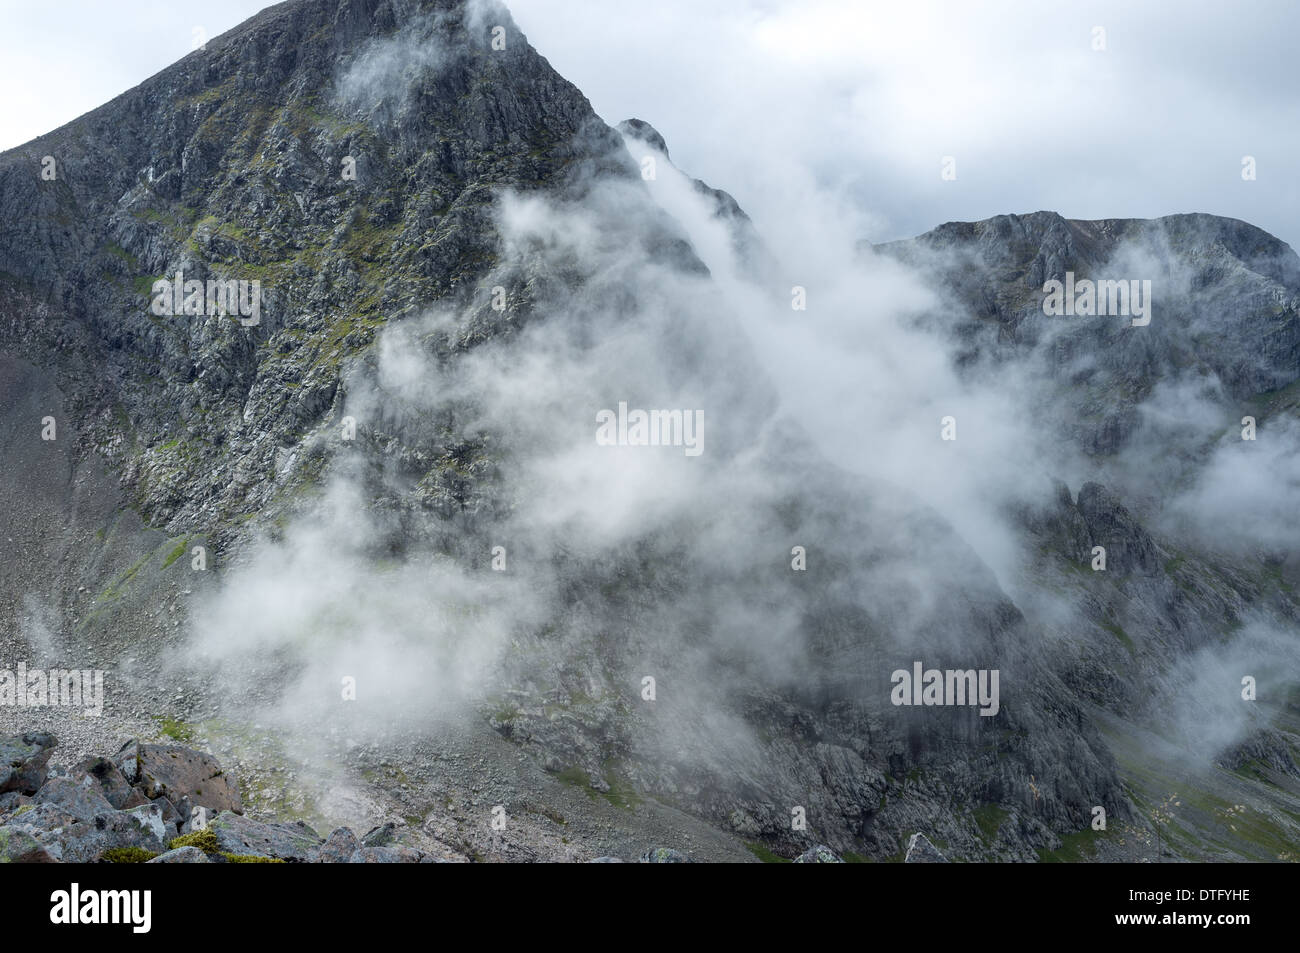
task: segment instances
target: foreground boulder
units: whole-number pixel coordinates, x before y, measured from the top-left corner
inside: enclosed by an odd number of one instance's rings
[[[121,771],[113,761],[102,757],[93,757],[82,761],[71,769],[71,778],[78,780],[89,778],[112,807],[118,809],[134,805],[127,805],[132,793],[131,785]]]
[[[21,862],[60,862],[63,857],[63,844],[87,830],[86,824],[54,804],[26,805],[5,818],[5,825],[0,827],[0,861]]]
[[[65,862],[84,863],[101,860],[106,852],[133,848],[153,853],[160,853],[166,849],[166,832],[161,809],[155,805],[146,805],[126,811],[112,811],[98,815],[87,825],[82,825],[73,837],[63,843],[61,860]]]
[[[24,806],[31,803],[32,798],[16,791],[12,791],[4,794],[0,794],[0,816],[12,813]]]
[[[79,781],[64,777],[57,777],[49,779],[33,797],[32,804],[38,806],[47,804],[58,808],[68,814],[83,821],[90,821],[98,815],[115,810],[114,806],[104,797],[99,788],[87,779]]]
[[[206,863],[287,862],[356,863],[431,863],[440,861],[420,850],[398,843],[398,827],[392,821],[372,828],[361,838],[346,826],[335,829],[326,842],[307,824],[263,822],[244,817],[237,789],[211,755],[180,746],[128,743],[111,759],[95,756],[51,777],[47,765],[56,740],[51,735],[31,733],[0,739],[0,774],[12,788],[0,793],[0,863]]]
[[[207,863],[212,862],[204,851],[196,847],[190,846],[184,846],[167,851],[147,861],[152,864],[184,864]]]
[[[347,863],[418,863],[425,862],[426,856],[423,852],[412,848],[399,845],[376,847],[362,847],[353,853]]]
[[[312,858],[312,862],[323,863],[347,863],[354,853],[360,849],[362,845],[350,828],[340,827],[333,831],[319,850]]]
[[[361,844],[365,847],[381,847],[389,845],[396,837],[396,825],[390,821],[380,826],[373,828],[362,837]]]
[[[20,735],[0,737],[0,793],[15,791],[27,795],[35,794],[45,782],[48,775],[47,765],[51,754],[58,742],[55,736],[47,733],[29,732]]]
[[[99,861],[112,852],[134,850],[155,854],[164,851],[166,831],[160,807],[150,804],[127,811],[108,810],[84,820],[63,809],[64,789],[43,803],[31,805],[5,819],[7,823],[0,830],[0,859],[23,862],[53,862],[86,863]]]
[[[646,851],[640,858],[640,863],[691,863],[691,859],[684,854],[674,849],[663,847],[656,847]]]
[[[222,813],[209,824],[208,830],[215,834],[218,852],[241,856],[260,856],[292,862],[307,862],[317,855],[323,842],[316,832],[301,822],[291,824],[263,823],[232,813]]]
[[[185,799],[212,812],[223,811],[242,813],[243,807],[234,779],[225,774],[216,758],[209,754],[182,746],[143,744],[133,740],[124,745],[113,760],[127,781],[138,788],[151,799],[165,797],[174,805]]]
[[[0,827],[0,863],[53,863],[58,861],[29,831],[7,825]]]

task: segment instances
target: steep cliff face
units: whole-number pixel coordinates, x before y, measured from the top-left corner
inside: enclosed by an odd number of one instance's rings
[[[0,191],[10,225],[3,239],[7,278],[49,304],[52,322],[64,315],[83,327],[104,389],[72,414],[96,449],[129,463],[126,473],[151,524],[178,529],[260,510],[273,488],[277,450],[301,437],[334,403],[340,362],[372,341],[378,324],[422,301],[459,293],[486,271],[495,252],[487,210],[494,185],[560,189],[583,162],[621,164],[607,157],[619,140],[593,116],[585,99],[515,35],[502,51],[491,51],[454,4],[329,3],[286,4],[272,8],[100,110],[3,157]],[[212,277],[260,278],[264,297],[259,325],[245,328],[232,320],[164,321],[149,313],[152,280],[180,273],[203,282]],[[42,354],[56,328],[14,328]],[[42,181],[40,161],[47,154],[57,161],[57,179]],[[116,405],[121,414],[97,427],[89,423]],[[240,463],[235,479],[227,468],[235,456]]]
[[[1050,212],[949,224],[915,239],[877,247],[878,253],[915,264],[944,292],[944,307],[917,318],[952,343],[965,374],[973,381],[995,376],[1025,407],[1026,432],[1051,433],[1042,467],[1058,479],[1056,492],[1016,512],[1031,558],[1014,596],[1038,631],[1066,630],[1054,649],[1053,667],[1078,695],[1095,705],[1130,792],[1149,810],[1176,790],[1185,792],[1191,852],[1278,858],[1294,837],[1289,806],[1298,789],[1296,696],[1298,611],[1294,465],[1300,416],[1300,260],[1288,246],[1247,223],[1206,215],[1178,215],[1156,220],[1070,221]],[[1130,314],[1046,314],[1047,282],[1067,280],[1150,280],[1149,324],[1137,324]],[[1238,840],[1225,830],[1233,806],[1245,800],[1263,820]],[[1255,685],[1264,671],[1269,693],[1246,703],[1243,678]],[[1095,571],[1097,547],[1105,549],[1104,571]]]
[[[1244,222],[1196,213],[1153,220],[1069,221],[1050,211],[1000,217],[977,223],[949,223],[915,239],[880,246],[880,252],[926,268],[959,305],[950,318],[951,330],[965,345],[963,360],[1028,361],[1053,383],[1054,410],[1063,418],[1064,434],[1090,454],[1113,454],[1123,449],[1141,422],[1140,408],[1159,386],[1181,379],[1194,380],[1224,402],[1247,410],[1255,399],[1295,383],[1300,365],[1300,324],[1295,320],[1300,291],[1300,260],[1285,243]],[[1149,281],[1152,300],[1151,324],[1139,327],[1106,313],[1054,315],[1044,313],[1045,283],[1066,280],[1067,272],[1082,280]]]
[[[8,596],[35,591],[71,614],[81,572],[98,579],[97,593],[122,569],[98,564],[98,550],[115,547],[128,566],[160,544],[200,536],[220,553],[251,517],[271,517],[277,493],[318,478],[332,449],[307,438],[327,420],[337,423],[342,365],[370,345],[385,322],[422,302],[450,296],[467,303],[496,255],[489,208],[494,187],[563,190],[585,164],[626,167],[616,136],[594,118],[585,99],[530,49],[508,19],[505,49],[492,51],[487,30],[469,29],[457,4],[326,3],[274,6],[101,109],[0,159],[0,197],[8,222],[3,239],[6,336],[15,384],[36,403],[6,402],[16,459],[50,458],[29,479],[9,481],[16,505],[6,508],[11,535],[50,520],[31,540],[41,558],[22,561],[41,577],[14,579]],[[185,280],[259,280],[263,297],[256,326],[222,316],[158,316],[151,312],[153,281],[181,273]],[[91,466],[92,499],[109,493],[124,519],[108,521],[97,510],[84,525],[64,512],[78,496],[72,473]],[[56,442],[29,446],[30,410],[56,417],[62,430]],[[54,158],[55,179],[40,177],[45,155]],[[143,625],[128,604],[123,626]],[[434,473],[435,492],[457,495]]]
[[[375,760],[422,768],[417,740],[444,730],[447,706],[472,710],[504,740],[459,780],[475,786],[527,752],[556,779],[605,795],[635,828],[646,796],[748,839],[797,853],[814,840],[877,858],[896,857],[919,826],[956,858],[1032,859],[1086,828],[1099,804],[1116,822],[1143,825],[1111,749],[1180,658],[1214,643],[1255,609],[1295,619],[1286,558],[1274,585],[1145,527],[1146,510],[1098,484],[1049,494],[1014,517],[1043,557],[1036,574],[1010,595],[953,529],[901,488],[836,471],[781,409],[736,312],[677,223],[647,190],[635,155],[492,5],[388,0],[298,0],[271,8],[101,109],[0,158],[0,438],[6,656],[29,651],[105,664],[118,713],[261,723],[320,740],[327,755],[365,739]],[[1043,214],[943,229],[889,249],[949,288],[956,308],[924,319],[964,343],[962,366],[1022,365],[1071,438],[1088,454],[1118,454],[1158,380],[1208,371],[1224,382],[1224,402],[1258,400],[1296,380],[1298,266],[1286,247],[1248,226],[1195,216],[1157,222],[1072,223]],[[1126,240],[1182,283],[1136,350],[1100,320],[1059,332],[1045,324],[1034,289],[1059,272],[1103,266]],[[892,704],[894,671],[925,667],[999,672],[998,711]],[[700,446],[608,447],[596,437],[598,414],[621,405],[703,414]],[[258,281],[259,313],[156,314],[156,281]],[[750,266],[768,254],[732,197],[692,181]],[[1058,640],[1044,594],[1061,590],[1085,626]],[[1283,735],[1252,737],[1279,776],[1297,777]],[[407,809],[424,818],[441,809],[442,791],[418,783]],[[542,818],[548,794],[521,781],[507,794]],[[1111,553],[1107,576],[1074,578],[1099,542]],[[620,130],[667,157],[667,144],[644,122]],[[340,676],[357,676],[363,705],[338,704]]]

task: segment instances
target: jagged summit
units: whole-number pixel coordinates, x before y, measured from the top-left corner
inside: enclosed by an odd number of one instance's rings
[[[1089,453],[1112,453],[1124,447],[1140,423],[1139,405],[1161,385],[1173,382],[1194,367],[1205,380],[1218,379],[1236,407],[1287,387],[1300,377],[1300,257],[1285,243],[1247,222],[1206,214],[1178,214],[1155,219],[1070,220],[1054,212],[1003,215],[979,222],[949,222],[916,238],[874,246],[877,252],[918,267],[951,296],[951,306],[940,320],[965,342],[966,359],[1022,360],[1032,352],[1060,384],[1057,399],[1076,404],[1084,393],[1092,414],[1068,424],[1073,435]],[[1130,328],[1126,320],[1100,315],[1067,319],[1043,314],[1044,286],[1049,280],[1064,281],[1068,273],[1079,279],[1150,281],[1152,312],[1149,327]]]
[[[331,83],[337,62],[358,53],[367,42],[395,33],[415,17],[427,17],[447,24],[470,16],[467,0],[287,0],[263,10],[203,45],[126,92],[56,130],[6,152],[25,150],[37,144],[54,144],[88,126],[101,133],[107,129],[106,121],[117,121],[169,99],[206,92],[210,98],[220,98],[222,83],[236,75],[242,87],[270,94],[292,77],[294,86],[280,99],[313,92]],[[505,7],[500,7],[500,20],[521,40]]]
[[[1065,253],[1076,254],[1079,265],[1099,265],[1121,242],[1158,237],[1168,242],[1172,251],[1194,255],[1220,252],[1228,254],[1262,276],[1287,285],[1300,285],[1300,259],[1289,245],[1252,224],[1236,219],[1204,213],[1177,214],[1151,219],[1114,219],[1086,220],[1068,219],[1053,210],[1030,213],[1001,215],[977,222],[947,222],[915,238],[876,246],[882,250],[916,244],[939,250],[960,246],[978,246],[996,255],[1003,249],[1039,249],[1048,257]]]
[[[668,147],[662,135],[649,123],[639,119],[631,118],[620,122],[615,128],[625,135],[639,140],[646,143],[663,154],[666,158],[670,158]]]
[[[331,242],[329,234],[312,235],[314,226],[330,223],[345,204],[371,206],[367,219],[379,230],[401,227],[409,244],[424,245],[407,226],[469,214],[486,184],[548,184],[579,157],[599,161],[618,141],[594,115],[586,98],[538,56],[502,10],[505,49],[491,49],[491,23],[478,21],[465,4],[384,0],[296,0],[264,11],[99,109],[38,140],[0,155],[0,203],[16,225],[0,239],[6,270],[20,279],[38,278],[60,294],[65,265],[109,242],[139,259],[143,269],[162,273],[167,241],[140,234],[173,223],[175,235],[211,215],[237,229],[256,208],[256,249],[238,247],[241,237],[225,234],[227,256],[271,267],[299,240]],[[65,233],[47,228],[51,218],[76,221],[81,250],[64,248]],[[405,255],[406,273],[448,276],[447,261],[437,254],[433,269]],[[45,154],[57,161],[58,181],[44,182],[38,175]],[[344,156],[356,159],[355,179],[342,178]]]
[[[665,139],[651,124],[643,120],[633,118],[622,121],[614,128],[625,137],[633,154],[646,148],[660,154],[670,167],[687,179],[694,190],[708,200],[714,217],[725,225],[730,233],[732,246],[740,266],[752,277],[769,276],[775,271],[773,259],[749,216],[732,195],[682,171],[672,162]]]

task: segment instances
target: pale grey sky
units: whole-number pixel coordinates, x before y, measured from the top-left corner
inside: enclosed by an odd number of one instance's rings
[[[661,130],[678,165],[733,194],[766,228],[780,224],[782,194],[814,184],[838,194],[865,238],[884,240],[918,233],[943,222],[1049,208],[1075,218],[1148,217],[1183,211],[1204,211],[1248,220],[1293,243],[1300,239],[1300,100],[1295,79],[1294,44],[1300,33],[1300,4],[1279,0],[1044,3],[1040,0],[865,2],[854,0],[614,0],[515,0],[509,7],[530,41],[612,123],[635,114]],[[76,117],[135,85],[191,50],[196,28],[213,37],[270,4],[256,0],[64,0],[56,5],[0,0],[0,89],[0,149],[13,147]],[[1242,181],[1242,157],[1256,159],[1257,181]],[[956,159],[956,181],[939,177],[943,156]],[[1094,50],[1096,26],[1105,29],[1105,51]]]

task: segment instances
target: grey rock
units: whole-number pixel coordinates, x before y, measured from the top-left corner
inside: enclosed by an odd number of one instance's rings
[[[394,845],[378,847],[362,847],[353,852],[347,863],[422,863],[425,857],[423,852],[407,847]]]
[[[129,810],[102,813],[93,818],[91,822],[75,825],[57,834],[51,834],[50,840],[57,839],[61,848],[62,862],[85,863],[98,861],[106,850],[119,848],[140,848],[155,853],[166,851],[167,835],[160,807],[152,804]]]
[[[186,846],[167,851],[151,859],[146,863],[167,864],[183,864],[208,863],[212,862],[203,851],[196,847]]]
[[[11,826],[0,826],[0,863],[58,863],[57,857],[53,854],[27,830]]]
[[[675,849],[663,847],[649,848],[640,858],[640,863],[693,863],[689,857]]]
[[[174,802],[184,799],[213,811],[242,812],[242,804],[237,787],[212,755],[179,745],[156,745],[131,742],[114,758],[124,776],[150,799],[164,797]]]
[[[30,803],[31,803],[31,797],[13,791],[0,795],[0,816],[9,814]]]
[[[71,776],[76,779],[90,778],[111,806],[119,809],[125,807],[131,792],[131,785],[116,764],[109,759],[101,757],[93,757],[80,762],[71,769]]]
[[[346,863],[361,848],[361,844],[351,829],[346,827],[340,827],[331,832],[329,836],[316,854],[311,858],[313,862],[326,863]]]
[[[48,761],[58,742],[54,735],[38,732],[27,733],[0,738],[0,793],[16,791],[21,794],[32,795],[44,784],[48,773]]]
[[[828,847],[824,845],[815,845],[804,852],[794,859],[792,863],[844,863],[843,859]]]
[[[208,828],[216,835],[219,851],[232,854],[270,857],[292,862],[307,862],[323,843],[317,832],[300,822],[294,824],[262,823],[228,811],[219,815],[209,823]]]
[[[1156,547],[1151,537],[1115,496],[1099,484],[1091,482],[1084,484],[1079,493],[1077,507],[1087,526],[1093,545],[1105,547],[1107,571],[1123,574],[1138,573],[1150,575],[1160,571],[1160,561]]]
[[[133,739],[126,742],[113,757],[113,761],[129,784],[134,785],[140,780],[140,743]]]
[[[38,835],[52,834],[58,835],[66,831],[78,829],[87,822],[69,813],[60,804],[48,803],[33,803],[17,810],[6,819],[7,825],[13,828],[20,828]]]
[[[390,821],[382,825],[371,829],[361,839],[361,845],[368,847],[381,847],[390,843],[395,839],[396,825]]]
[[[69,778],[55,778],[48,781],[33,798],[35,805],[53,805],[66,813],[85,821],[90,821],[98,815],[114,810],[114,806],[104,797],[99,788],[91,778],[83,777],[80,781]]]
[[[170,829],[178,829],[180,825],[184,823],[184,817],[172,802],[166,797],[155,798],[153,802],[161,808],[164,824]]]

